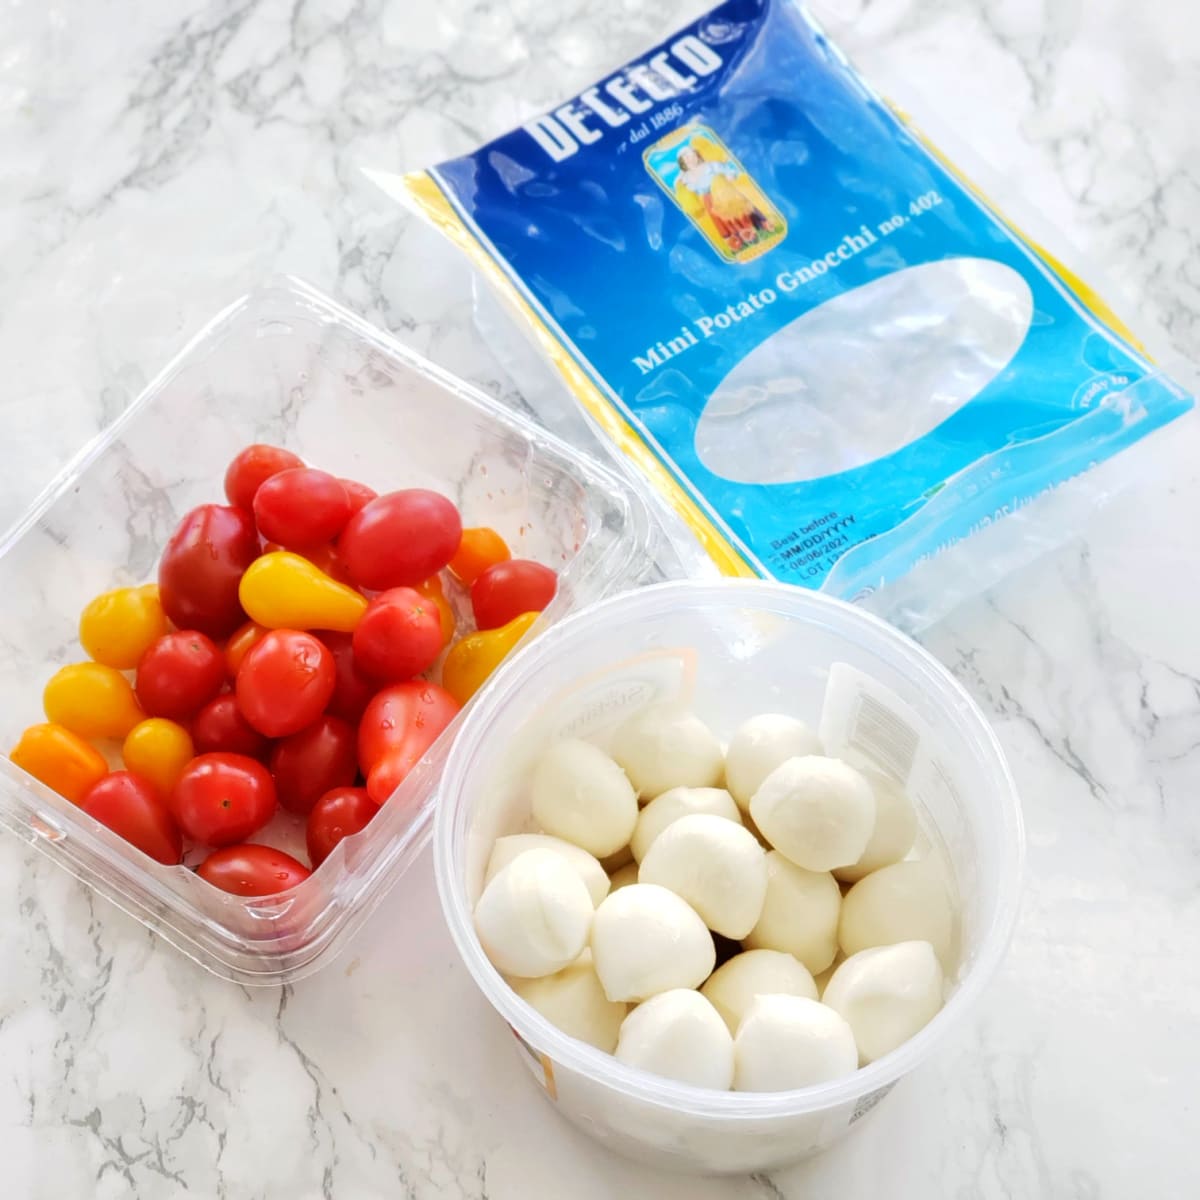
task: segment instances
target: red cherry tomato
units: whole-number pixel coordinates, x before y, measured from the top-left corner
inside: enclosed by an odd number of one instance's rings
[[[207,703],[195,716],[191,730],[194,746],[197,753],[223,752],[240,754],[259,759],[263,758],[269,747],[269,740],[252,727],[241,713],[233,694],[222,694]]]
[[[306,844],[310,860],[314,868],[319,866],[343,838],[361,831],[378,811],[378,807],[369,797],[365,788],[353,787],[338,787],[327,792],[319,798],[309,814],[306,832]]]
[[[377,807],[385,804],[407,776],[420,756],[414,758],[405,751],[396,751],[384,755],[366,775],[366,785],[369,798]]]
[[[247,619],[238,599],[238,587],[242,574],[259,553],[259,541],[251,516],[240,508],[210,504],[200,506],[185,515],[166,545],[159,567],[158,584],[161,603],[168,618],[179,629],[197,629],[216,639],[224,638]]]
[[[171,794],[169,805],[172,813],[185,834],[195,840],[211,846],[223,846],[242,841],[268,823],[276,810],[276,795],[274,783],[266,767],[256,760],[243,755],[226,753],[209,753],[197,757],[184,769]]]
[[[341,479],[341,483],[346,490],[351,506],[351,514],[356,513],[369,502],[377,498],[378,494],[375,490],[361,483],[347,479]]]
[[[515,559],[493,564],[482,572],[471,586],[470,595],[477,626],[481,630],[501,627],[524,613],[543,611],[555,594],[557,587],[557,578],[553,570],[530,560]]]
[[[325,646],[311,634],[283,629],[270,631],[247,653],[238,672],[236,688],[237,706],[251,726],[267,737],[284,737],[297,732],[314,722],[324,711],[333,693],[336,677],[333,657]]]
[[[318,546],[328,542],[340,533],[351,515],[350,500],[340,480],[325,472],[311,468],[295,468],[274,475],[261,485],[254,497],[254,515],[263,537],[292,550]]]
[[[365,674],[355,662],[352,635],[322,630],[320,637],[334,659],[336,675],[334,691],[327,707],[327,712],[356,726],[368,703],[379,687],[379,683]]]
[[[258,489],[268,478],[285,470],[304,467],[303,460],[287,450],[264,444],[255,444],[244,449],[234,458],[226,472],[224,484],[226,496],[231,504],[252,513],[254,497]]]
[[[225,681],[225,664],[220,650],[209,637],[198,631],[180,631],[167,634],[155,641],[144,653],[137,667],[135,690],[139,704],[147,715],[177,720],[190,717],[217,695]]]
[[[359,587],[374,590],[416,585],[446,566],[459,544],[462,532],[461,518],[453,503],[440,494],[422,489],[409,489],[380,496],[367,504],[350,518],[338,541],[338,551],[352,580]]]
[[[114,771],[94,784],[81,801],[82,810],[124,838],[148,856],[165,865],[174,865],[182,860],[182,837],[173,817],[159,798],[153,784],[127,771]]]
[[[421,679],[411,679],[406,683],[394,683],[374,697],[359,723],[359,765],[366,774],[385,756],[395,756],[410,769],[458,714],[458,702],[445,689]]]
[[[332,789],[352,785],[357,774],[356,737],[354,728],[345,721],[333,716],[325,715],[306,728],[280,741],[271,753],[270,768],[275,781],[279,802],[290,811],[302,815],[308,814],[322,794]]]
[[[293,857],[271,847],[247,843],[215,851],[199,865],[196,873],[205,881],[222,890],[238,896],[257,897],[274,895],[297,886],[311,875],[310,870]]]
[[[333,543],[324,543],[318,546],[306,548],[299,554],[323,573],[339,582],[353,585]],[[264,555],[286,549],[278,542],[266,542],[263,547]]]
[[[441,615],[436,603],[410,588],[398,587],[382,592],[371,600],[353,633],[353,647],[355,660],[361,669],[369,675],[384,681],[397,681],[411,678],[432,666],[443,646]]]
[[[335,545],[331,543],[324,543],[319,546],[306,550],[303,555],[321,571],[338,582],[352,584],[349,576],[337,552]]]

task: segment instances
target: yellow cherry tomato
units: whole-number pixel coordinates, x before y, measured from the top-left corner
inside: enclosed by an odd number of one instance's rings
[[[134,669],[146,649],[168,631],[168,625],[159,597],[157,585],[151,584],[138,587],[121,588],[99,595],[86,606],[80,618],[79,633],[80,641],[87,654],[98,663],[121,670]]]
[[[337,582],[300,555],[284,551],[262,554],[243,574],[239,587],[239,599],[248,616],[258,624],[270,629],[353,631],[367,606],[367,599],[352,588]]]
[[[66,728],[84,738],[124,738],[134,726],[145,718],[129,681],[120,671],[96,662],[82,662],[63,667],[48,681],[43,694],[44,710],[50,721]]]
[[[467,635],[447,653],[442,673],[442,685],[460,705],[465,704],[476,692],[537,619],[540,614],[536,612],[522,614],[503,626]]]
[[[432,601],[438,610],[441,627],[443,648],[450,645],[456,631],[456,619],[452,608],[446,596],[440,575],[435,574],[416,586],[415,590],[425,598]]]
[[[123,759],[126,769],[150,782],[163,797],[168,796],[188,763],[194,756],[194,745],[188,729],[166,718],[151,718],[142,721],[129,732],[123,744]]]
[[[508,561],[511,557],[511,552],[504,540],[495,530],[487,527],[472,527],[463,530],[460,545],[448,565],[451,572],[463,583],[469,587],[485,569],[499,562]]]
[[[25,730],[10,756],[12,762],[72,802],[79,803],[95,783],[108,773],[107,763],[99,752],[76,734],[60,725],[51,723],[34,725]]]

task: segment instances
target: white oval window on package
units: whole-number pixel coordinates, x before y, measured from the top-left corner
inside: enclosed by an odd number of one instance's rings
[[[840,295],[790,322],[747,356],[719,383],[696,425],[695,446],[701,463],[714,474],[735,482],[780,484],[801,482],[841,473],[895,452],[933,430],[974,397],[1008,364],[1026,337],[1032,318],[1032,293],[1023,277],[1005,264],[981,258],[957,258],[905,268]]]

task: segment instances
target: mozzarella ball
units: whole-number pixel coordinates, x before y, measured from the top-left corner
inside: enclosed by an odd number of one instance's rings
[[[733,1039],[718,1013],[700,993],[689,989],[675,989],[658,994],[630,1012],[621,1026],[615,1057],[626,1065],[697,1087],[727,1090],[733,1081],[734,1065]]]
[[[560,854],[577,872],[588,888],[594,905],[598,905],[609,892],[609,879],[599,861],[579,847],[561,839],[541,834],[517,834],[498,838],[489,859],[485,875],[485,884],[522,853],[532,849],[545,849]]]
[[[715,948],[711,934],[695,911],[675,893],[663,887],[640,883],[612,892],[595,911],[590,940],[594,966],[609,1000],[641,1002],[659,993],[677,988],[696,988],[709,976],[715,963]]]
[[[544,831],[579,846],[598,858],[620,850],[629,840],[637,820],[638,809],[636,793],[625,773],[609,756],[590,743],[577,739],[566,739],[550,746],[534,767],[531,785],[532,816]]]
[[[640,811],[630,845],[634,859],[640,863],[654,840],[665,828],[683,816],[704,813],[718,816],[742,824],[741,814],[729,793],[721,788],[704,788],[678,787],[668,790],[655,798]]]
[[[756,839],[740,825],[724,817],[707,814],[696,814],[682,817],[668,826],[652,843],[639,867],[639,883],[660,885],[678,894],[696,911],[710,929],[732,939],[744,938],[760,919],[767,887],[766,855]]]
[[[798,960],[789,954],[772,950],[758,949],[746,951],[732,958],[716,969],[700,990],[726,1022],[731,1034],[735,1034],[743,1017],[758,995],[792,995],[817,1000],[817,990],[812,975]]]
[[[866,1065],[895,1049],[925,1026],[940,1009],[943,1002],[943,973],[932,945],[923,941],[910,941],[861,951],[849,957],[835,971],[824,992],[823,1003],[840,1013],[850,1025],[858,1048],[860,1064]]]
[[[517,995],[563,1032],[610,1054],[615,1050],[621,1024],[627,1013],[626,1004],[607,1000],[595,971],[590,951],[585,949],[575,961],[554,974],[534,979],[512,979],[510,984]]]
[[[823,754],[822,746],[816,733],[804,722],[786,715],[768,713],[751,718],[736,729],[726,752],[725,767],[726,786],[740,808],[748,812],[751,799],[768,775],[789,758]]]
[[[869,841],[875,825],[875,798],[864,776],[841,760],[817,756],[790,758],[769,774],[751,799],[750,814],[769,843],[796,864],[812,871],[826,871],[858,862]]]
[[[475,925],[482,947],[495,967],[507,976],[538,977],[557,972],[577,958],[587,943],[594,913],[590,892],[576,870],[556,851],[536,848],[521,855],[494,876],[481,895],[475,909]]]
[[[953,915],[949,896],[938,864],[933,859],[895,863],[870,874],[850,888],[843,898],[838,935],[840,946],[848,957],[868,948],[910,941],[930,942],[941,963],[949,964],[953,937]]]
[[[841,1015],[814,999],[792,995],[760,995],[752,1002],[739,1027],[735,1039],[735,1060],[734,1089],[741,1092],[767,1092],[797,1089],[850,1075],[858,1068],[858,1053],[852,1028]]]
[[[836,881],[829,872],[813,872],[797,866],[777,851],[766,853],[767,888],[762,910],[757,923],[743,941],[746,949],[770,949],[792,954],[814,975],[828,967],[837,952],[837,929],[842,897]]]
[[[863,853],[853,866],[835,868],[834,873],[840,882],[855,883],[873,871],[902,860],[913,846],[917,828],[916,813],[904,790],[896,781],[878,772],[863,771],[876,800],[876,818],[874,830]]]
[[[624,769],[643,803],[675,787],[717,787],[723,776],[724,765],[720,743],[708,727],[695,715],[673,706],[658,706],[637,713],[618,728],[613,737],[611,748],[612,756]]]
[[[610,893],[624,887],[638,883],[638,864],[631,862],[613,873],[610,878]]]

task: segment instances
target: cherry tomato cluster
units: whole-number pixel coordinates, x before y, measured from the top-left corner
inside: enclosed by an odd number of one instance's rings
[[[254,444],[235,456],[224,479],[227,504],[203,504],[185,515],[164,548],[156,584],[116,589],[94,599],[80,615],[79,640],[90,659],[59,669],[43,691],[47,722],[26,729],[10,758],[163,865],[180,864],[188,845],[211,849],[197,869],[201,879],[245,897],[276,894],[308,878],[310,868],[274,847],[249,842],[282,808],[306,819],[306,844],[314,870],[343,838],[362,830],[555,594],[556,573],[533,561],[513,559],[503,539],[491,528],[463,528],[456,506],[436,492],[414,488],[385,494],[308,466],[289,450]],[[459,638],[448,589],[466,589],[476,630]],[[94,740],[120,739],[123,769],[112,770]]]

